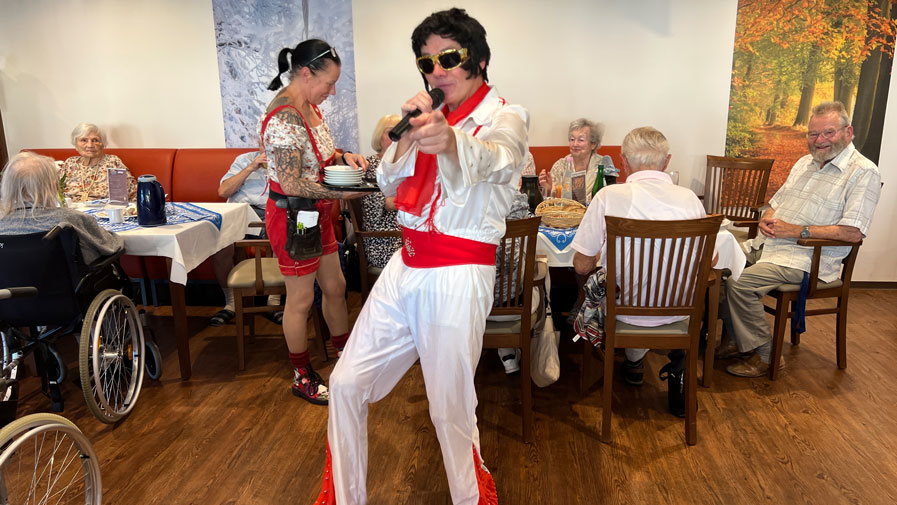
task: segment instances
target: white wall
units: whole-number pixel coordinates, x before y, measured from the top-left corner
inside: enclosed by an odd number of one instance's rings
[[[224,135],[211,0],[0,0],[0,103],[9,150],[14,153],[25,147],[38,148],[69,147],[71,130],[81,121],[96,123],[105,130],[110,147],[224,147]]]
[[[508,101],[524,105],[531,112],[530,145],[565,145],[569,121],[584,116],[606,124],[605,145],[619,145],[627,132],[638,126],[653,125],[667,135],[673,148],[672,169],[681,171],[683,181],[690,181],[694,173],[702,181],[705,154],[723,155],[737,2],[713,0],[657,0],[630,2],[607,0],[566,0],[558,3],[535,0],[453,1],[422,0],[414,2],[354,2],[354,9],[360,137],[364,146],[380,115],[398,112],[399,105],[423,87],[410,45],[410,35],[416,25],[431,12],[453,6],[464,7],[485,26],[493,58],[488,69],[490,80]]]
[[[489,69],[490,80],[508,100],[526,106],[531,114],[530,145],[564,145],[568,121],[582,115],[607,124],[606,145],[619,144],[627,131],[641,125],[654,125],[670,138],[673,154],[672,169],[681,171],[681,180],[700,193],[705,154],[723,154],[737,0],[643,0],[636,2],[604,0],[569,0],[550,2],[531,0],[456,1],[452,2],[382,0],[353,2],[360,138],[364,151],[371,151],[367,141],[380,115],[397,112],[400,104],[423,87],[410,47],[410,34],[417,23],[433,11],[456,5],[468,9],[486,28],[494,57]],[[79,121],[92,121],[107,129],[112,147],[224,147],[223,126],[211,0],[0,0],[0,103],[10,152],[26,147],[66,147],[71,129]],[[897,203],[887,196],[897,187],[897,179],[889,168],[897,161],[897,145],[886,142],[882,149],[881,164],[885,190],[854,276],[858,280],[897,281],[897,233],[890,225]],[[897,101],[893,100],[886,120],[885,139],[897,128]],[[897,97],[897,82],[891,82],[891,97]]]

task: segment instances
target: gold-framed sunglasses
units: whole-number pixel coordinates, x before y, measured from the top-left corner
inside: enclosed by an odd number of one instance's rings
[[[444,71],[449,71],[459,67],[468,59],[468,49],[464,48],[456,49],[452,48],[443,51],[435,55],[429,56],[420,56],[416,61],[419,71],[423,74],[429,74],[434,71],[437,63]]]

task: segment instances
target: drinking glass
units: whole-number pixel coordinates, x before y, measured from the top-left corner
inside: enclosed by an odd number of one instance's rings
[[[678,185],[679,181],[679,172],[677,171],[668,171],[667,174],[671,177],[673,185]]]

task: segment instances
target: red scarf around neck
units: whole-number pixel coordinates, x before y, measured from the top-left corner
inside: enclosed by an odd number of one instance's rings
[[[395,202],[398,209],[416,216],[421,216],[424,205],[430,201],[435,190],[435,182],[438,168],[436,155],[419,152],[417,154],[414,174],[403,181],[398,187]],[[453,126],[468,116],[482,101],[491,89],[485,82],[472,95],[453,111],[448,111],[448,107],[444,106],[442,111],[449,126]],[[430,219],[432,219],[432,209]]]

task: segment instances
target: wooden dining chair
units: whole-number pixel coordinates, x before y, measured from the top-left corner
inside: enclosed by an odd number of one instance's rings
[[[270,243],[267,239],[246,239],[235,242],[235,250],[241,252],[250,247],[254,256],[237,263],[228,275],[227,284],[234,292],[238,370],[245,370],[245,325],[248,321],[250,338],[255,336],[254,315],[285,309],[283,303],[275,306],[269,305],[255,306],[254,301],[255,296],[286,295],[285,281],[272,250]],[[327,333],[321,309],[312,306],[312,315],[316,336],[320,338],[325,361],[328,358],[326,346]],[[249,227],[265,227],[263,222],[249,223]],[[244,321],[246,315],[251,316]]]
[[[497,320],[487,319],[482,348],[517,348],[521,350],[520,369],[520,383],[522,410],[522,430],[523,440],[528,443],[532,439],[531,342],[533,323],[544,311],[544,281],[548,266],[541,262],[536,263],[535,254],[540,217],[506,221],[506,232],[498,246],[498,260],[496,264],[498,275],[496,279],[497,293],[490,317]],[[539,303],[533,304],[533,286],[539,291]]]
[[[373,286],[383,269],[370,264],[368,262],[364,244],[366,238],[376,237],[381,238],[388,237],[401,238],[402,234],[400,230],[380,231],[372,231],[367,229],[362,209],[362,203],[361,199],[346,200],[349,206],[350,218],[357,238],[356,245],[360,266],[362,305],[364,304]]]
[[[708,155],[703,200],[707,214],[722,214],[736,226],[747,228],[746,240],[756,237],[760,214],[760,208],[763,204],[774,159],[720,157]]]
[[[851,251],[842,261],[841,278],[829,283],[810,282],[807,300],[835,299],[835,306],[805,310],[805,317],[828,314],[836,314],[836,361],[839,369],[845,369],[847,365],[846,351],[848,303],[852,273],[862,241],[856,243],[817,239],[799,239],[797,245],[814,248],[809,279],[818,279],[819,264],[823,248],[835,246],[851,247]],[[774,308],[764,304],[764,309],[775,317],[769,374],[769,380],[776,380],[779,362],[781,358],[786,322],[794,317],[794,308],[798,298],[800,289],[800,284],[787,284],[767,294],[776,301]],[[800,334],[791,329],[791,345],[800,345]]]
[[[685,432],[687,445],[693,445],[697,442],[696,425],[697,402],[696,397],[697,357],[704,304],[716,238],[723,217],[716,216],[693,220],[649,221],[606,216],[607,244],[607,314],[605,324],[605,356],[604,365],[602,441],[610,444],[614,349],[619,348],[683,349],[686,353],[685,386]],[[645,327],[628,324],[617,320],[617,316],[683,316],[685,320],[654,327]]]

